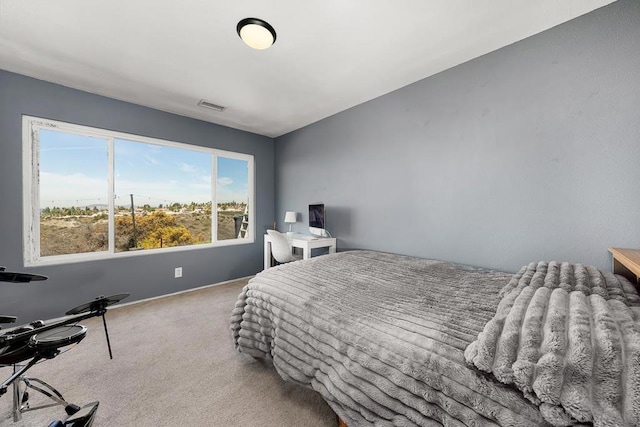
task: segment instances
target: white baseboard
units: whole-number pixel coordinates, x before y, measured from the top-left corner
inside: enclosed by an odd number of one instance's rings
[[[110,310],[124,307],[137,304],[170,297],[188,293],[212,287],[223,285],[237,281],[242,280],[249,279],[255,276],[253,275],[238,278],[213,284],[201,286],[196,288],[188,289],[172,293],[143,299],[121,304],[117,304],[109,307],[106,309]]]

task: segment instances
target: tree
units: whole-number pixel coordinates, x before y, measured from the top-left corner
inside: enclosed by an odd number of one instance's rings
[[[176,216],[167,214],[163,211],[154,211],[151,215],[140,217],[136,217],[137,246],[147,249],[174,246],[187,245],[197,243],[187,228],[181,225],[177,224]],[[133,248],[133,225],[131,216],[120,216],[116,218],[116,245],[119,250],[128,250]]]
[[[147,234],[145,238],[141,240],[140,245],[145,249],[176,246],[189,245],[194,243],[194,240],[190,232],[183,226],[175,226],[173,227],[161,227]]]

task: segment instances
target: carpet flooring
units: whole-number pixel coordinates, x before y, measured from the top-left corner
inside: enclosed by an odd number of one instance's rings
[[[239,354],[233,349],[229,318],[236,299],[246,281],[240,281],[108,310],[107,318],[114,359],[109,358],[100,317],[79,322],[89,328],[85,339],[57,358],[40,363],[28,371],[28,376],[39,378],[56,387],[68,401],[81,405],[96,400],[101,402],[94,426],[256,426],[332,426],[337,426],[336,416],[315,391],[282,381],[270,363]],[[61,406],[24,413],[22,421],[14,423],[11,414],[12,397],[10,392],[0,398],[0,426],[48,426],[52,420],[65,418],[64,410]],[[44,398],[32,391],[30,401],[33,406],[46,402]],[[5,379],[11,374],[11,367],[0,368],[0,378]]]

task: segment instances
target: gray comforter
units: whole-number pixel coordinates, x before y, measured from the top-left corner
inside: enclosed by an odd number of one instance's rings
[[[364,425],[390,426],[431,425],[568,425],[585,422],[599,426],[640,425],[640,297],[627,279],[577,264],[531,263],[514,275],[465,267],[448,263],[368,251],[354,251],[319,257],[274,268],[258,274],[242,291],[232,315],[231,326],[238,351],[271,360],[282,377],[311,387],[320,393],[335,411],[352,427]]]
[[[237,351],[271,360],[282,378],[308,386],[319,392],[331,406],[350,426],[498,425],[513,426],[545,425],[537,405],[528,400],[514,387],[505,385],[469,366],[465,360],[464,351],[493,317],[500,300],[499,292],[511,278],[509,274],[469,268],[447,263],[383,253],[364,251],[350,251],[283,265],[260,273],[242,290],[232,314],[231,325]]]

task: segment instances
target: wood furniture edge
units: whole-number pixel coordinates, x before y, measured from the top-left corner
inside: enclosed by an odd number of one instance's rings
[[[632,259],[627,255],[628,251],[637,252],[640,256],[640,250],[619,248],[610,247],[609,250],[612,254],[615,261],[616,259],[619,261],[628,269],[636,275],[640,277],[640,264],[636,261]]]
[[[348,427],[346,423],[339,417],[338,418],[338,427]]]
[[[630,280],[633,285],[635,285],[637,291],[640,293],[640,249],[630,249],[610,247],[609,250],[613,257],[613,273],[621,275]],[[632,259],[627,255],[633,255]]]

